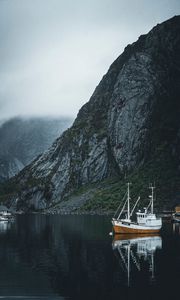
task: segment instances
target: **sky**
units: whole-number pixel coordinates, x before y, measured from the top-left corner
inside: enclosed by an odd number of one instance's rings
[[[0,0],[0,119],[8,118],[19,115],[26,116],[57,116],[61,115],[75,117],[82,105],[88,101],[95,88],[112,63],[123,51],[127,45],[137,40],[140,35],[148,32],[154,26],[180,13],[180,0],[68,0]]]

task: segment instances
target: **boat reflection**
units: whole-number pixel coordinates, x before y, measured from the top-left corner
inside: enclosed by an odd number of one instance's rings
[[[141,271],[141,265],[142,267],[141,261],[142,259],[148,263],[150,275],[151,280],[154,281],[155,277],[154,268],[154,256],[157,249],[161,249],[162,247],[162,241],[161,236],[157,235],[138,235],[130,234],[132,235],[126,234],[127,235],[122,234],[120,235],[115,235],[114,238],[112,245],[113,250],[118,254],[118,257],[121,265],[125,271],[127,275],[127,278],[128,286],[130,286],[130,273],[132,268],[132,264],[138,271]]]
[[[180,222],[173,222],[173,228],[172,226],[173,230],[173,234],[179,234],[180,236]]]
[[[4,221],[0,221],[0,233],[4,233],[9,229],[10,229],[12,223],[10,222]]]

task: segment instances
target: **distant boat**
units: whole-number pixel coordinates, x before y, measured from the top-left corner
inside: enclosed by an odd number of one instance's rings
[[[0,221],[9,221],[13,219],[13,215],[9,212],[1,212],[0,215]]]
[[[173,213],[172,215],[172,219],[175,223],[176,222],[180,223],[180,213]]]
[[[172,214],[172,221],[180,223],[180,205],[179,205],[175,207],[175,213]]]
[[[0,221],[2,221],[6,222],[10,221],[14,219],[14,217],[10,210],[5,206],[4,205],[0,205]]]
[[[140,234],[147,233],[157,233],[161,230],[162,224],[162,218],[157,218],[153,211],[154,199],[154,188],[156,187],[151,186],[150,189],[151,189],[150,202],[147,208],[144,208],[144,213],[139,210],[136,214],[137,219],[135,223],[131,219],[131,218],[136,207],[140,199],[140,197],[139,196],[132,210],[130,212],[130,183],[128,183],[127,186],[127,191],[125,195],[127,195],[127,197],[123,206],[117,218],[114,217],[112,220],[113,229],[115,233],[120,233],[118,234],[126,233],[131,234],[136,233]],[[127,212],[124,218],[122,216],[125,212],[125,208],[127,204]],[[119,208],[118,208],[116,214],[115,212],[115,216],[119,210]]]

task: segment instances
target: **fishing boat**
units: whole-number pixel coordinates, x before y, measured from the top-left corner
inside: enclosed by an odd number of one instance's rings
[[[140,197],[139,196],[132,210],[130,210],[130,183],[128,183],[127,186],[127,191],[125,195],[126,196],[127,194],[127,197],[121,210],[117,217],[115,217],[119,211],[119,206],[118,208],[113,219],[112,220],[113,229],[115,233],[122,234],[126,233],[130,234],[134,234],[139,233],[137,234],[152,233],[157,233],[161,230],[162,224],[162,218],[157,218],[155,214],[154,213],[154,188],[156,187],[150,186],[151,192],[149,204],[147,208],[144,208],[144,211],[139,210],[136,214],[136,221],[132,221],[132,216],[138,203],[140,199]],[[125,212],[125,208],[127,204],[127,208],[126,215]],[[125,213],[125,217],[123,217],[123,216]]]

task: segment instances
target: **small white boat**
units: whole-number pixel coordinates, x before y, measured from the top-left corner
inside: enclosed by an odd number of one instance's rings
[[[11,213],[7,211],[1,211],[0,214],[0,221],[6,221],[7,222],[13,220],[14,218],[12,214],[13,213]]]
[[[128,183],[127,194],[127,198],[124,204],[122,209],[119,214],[117,218],[113,218],[112,221],[113,229],[115,233],[131,233],[129,234],[138,233],[142,233],[140,234],[147,233],[157,233],[161,230],[162,224],[162,218],[157,218],[153,211],[154,210],[153,206],[154,200],[154,187],[152,186],[150,187],[151,191],[151,195],[149,196],[150,200],[149,206],[146,209],[145,207],[143,213],[139,210],[136,214],[137,219],[134,223],[131,219],[133,213],[140,199],[140,197],[139,196],[132,210],[131,212],[130,209],[130,188],[129,190],[130,183]],[[123,218],[122,216],[124,212],[126,204],[127,206],[127,213],[125,217]],[[118,208],[117,212],[120,209]],[[150,212],[148,211],[150,208]]]
[[[172,220],[175,222],[180,223],[180,213],[173,213],[172,216]]]
[[[0,221],[8,222],[9,220],[7,217],[1,216],[0,217]]]

